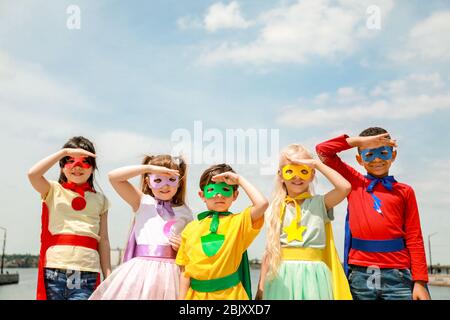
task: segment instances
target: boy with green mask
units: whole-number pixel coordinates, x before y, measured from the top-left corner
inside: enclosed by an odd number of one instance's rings
[[[189,300],[221,300],[225,299],[242,300],[251,299],[248,264],[246,250],[259,233],[264,222],[264,213],[268,206],[268,201],[260,192],[243,177],[236,174],[230,166],[225,164],[220,164],[209,168],[201,175],[199,195],[205,203],[208,210],[197,215],[199,219],[188,224],[182,234],[182,241],[178,253],[176,261],[182,268],[182,273],[180,279],[180,291],[179,298]],[[239,214],[233,214],[228,210],[239,195],[238,186],[242,187],[252,201],[252,205]]]

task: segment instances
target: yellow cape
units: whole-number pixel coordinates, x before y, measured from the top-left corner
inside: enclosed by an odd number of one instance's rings
[[[349,284],[344,271],[343,267],[341,263],[335,246],[333,233],[331,224],[330,222],[325,224],[326,236],[326,242],[324,256],[324,261],[329,268],[332,274],[332,280],[333,294],[334,300],[352,300],[352,296],[350,290]]]
[[[331,222],[325,223],[326,237],[326,241],[325,246],[321,260],[327,265],[331,272],[332,276],[332,283],[334,300],[352,300],[349,284],[335,246]],[[292,202],[295,204],[296,214],[295,220],[298,224],[301,220],[301,207],[298,203],[297,200],[307,199],[312,197],[309,192],[305,192],[296,197],[292,198],[288,196],[286,198],[281,205],[281,213],[280,220],[282,221],[284,216],[287,203]]]

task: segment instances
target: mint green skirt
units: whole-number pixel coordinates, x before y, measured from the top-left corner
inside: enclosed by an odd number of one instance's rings
[[[282,261],[280,265],[277,277],[271,280],[266,279],[264,287],[263,299],[268,300],[333,300],[332,279],[331,273],[328,267],[324,262],[310,261]]]

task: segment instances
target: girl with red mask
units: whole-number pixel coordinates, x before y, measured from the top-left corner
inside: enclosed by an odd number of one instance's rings
[[[105,278],[111,273],[110,248],[107,226],[107,214],[109,207],[109,203],[106,197],[101,193],[96,191],[94,185],[94,170],[97,169],[95,149],[91,141],[80,136],[71,138],[59,151],[41,160],[29,170],[28,177],[34,189],[41,194],[42,204],[42,219],[41,246],[38,273],[37,300],[87,300],[100,282],[100,270]],[[58,181],[49,181],[43,175],[58,162],[60,167],[60,176]]]

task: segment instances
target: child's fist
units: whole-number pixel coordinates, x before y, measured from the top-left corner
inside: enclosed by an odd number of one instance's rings
[[[174,251],[178,251],[181,244],[181,236],[173,235],[169,237],[169,243]]]
[[[378,135],[372,136],[356,137],[352,138],[352,142],[351,145],[362,149],[377,148],[384,146],[398,147],[397,146],[396,140],[389,138],[389,133],[384,133]]]
[[[96,158],[96,155],[86,150],[79,148],[65,148],[64,151],[64,156],[75,157],[73,158],[82,157],[91,157]]]
[[[150,165],[149,172],[153,174],[157,174],[175,176],[173,175],[178,176],[180,175],[178,170],[175,170],[167,168],[162,166]]]
[[[211,179],[212,181],[217,183],[224,182],[230,185],[239,185],[239,175],[235,174],[237,173],[230,172],[226,172],[221,174],[216,175]]]
[[[287,157],[287,160],[292,163],[298,165],[305,165],[311,168],[312,169],[314,169],[320,160],[312,159],[304,159],[296,157]]]

